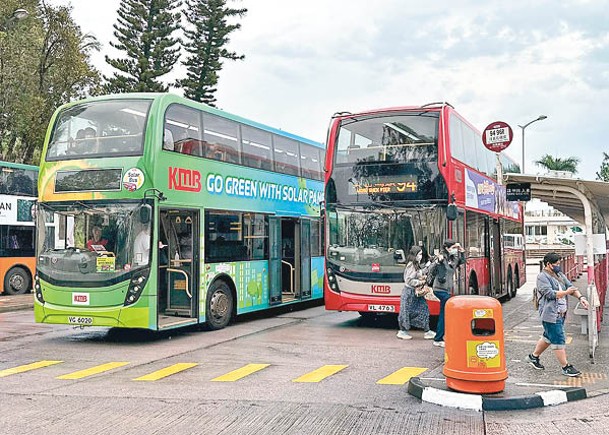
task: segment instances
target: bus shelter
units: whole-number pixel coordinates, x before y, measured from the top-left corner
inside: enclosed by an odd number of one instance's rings
[[[585,254],[587,273],[587,285],[586,294],[591,307],[587,310],[587,329],[590,358],[594,359],[595,351],[598,345],[599,335],[607,290],[609,267],[606,243],[606,231],[609,220],[609,182],[591,181],[547,175],[533,175],[509,173],[503,177],[505,183],[522,183],[526,186],[530,183],[530,197],[542,200],[571,218],[585,225]]]

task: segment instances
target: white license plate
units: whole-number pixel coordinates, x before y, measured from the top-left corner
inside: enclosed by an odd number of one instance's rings
[[[70,316],[69,316],[67,321],[71,324],[86,325],[92,325],[93,321],[93,318],[91,317]]]
[[[395,306],[387,305],[368,305],[368,309],[369,311],[380,312],[395,312]]]

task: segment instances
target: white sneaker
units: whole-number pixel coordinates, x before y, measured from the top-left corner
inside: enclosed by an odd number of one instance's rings
[[[433,341],[433,345],[437,347],[441,347],[444,348],[445,346],[445,342],[443,341]]]
[[[405,331],[400,330],[397,334],[397,338],[405,340],[409,340],[412,339],[412,336],[410,335]]]
[[[430,330],[426,332],[423,337],[428,340],[431,339],[435,338],[436,333],[434,331]]]

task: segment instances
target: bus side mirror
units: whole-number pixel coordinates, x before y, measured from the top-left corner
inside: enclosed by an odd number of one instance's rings
[[[450,204],[447,206],[446,213],[447,220],[452,221],[456,220],[457,218],[457,208],[455,204]]]

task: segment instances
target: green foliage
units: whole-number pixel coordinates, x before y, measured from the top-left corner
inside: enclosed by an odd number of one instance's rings
[[[105,77],[106,81],[104,88],[108,93],[137,92],[166,92],[169,88],[157,79],[170,72],[179,58],[179,39],[171,36],[179,27],[180,13],[175,11],[182,3],[178,0],[122,0],[118,12],[119,17],[114,27],[114,32],[117,42],[110,44],[115,48],[124,53],[126,57],[112,59],[106,56],[106,62],[119,71],[109,78]]]
[[[229,51],[225,47],[229,41],[229,34],[240,28],[240,24],[229,24],[227,20],[236,16],[243,17],[248,9],[233,9],[226,6],[227,0],[186,0],[186,8],[184,15],[189,26],[183,30],[186,37],[184,48],[188,55],[187,59],[183,63],[187,68],[187,77],[177,81],[177,86],[182,87],[187,98],[214,106],[216,101],[215,95],[218,77],[223,65],[222,60],[242,60],[245,56]]]
[[[96,91],[99,81],[99,74],[90,64],[89,54],[100,47],[97,41],[89,35],[83,35],[80,29],[71,18],[71,7],[51,7],[38,0],[7,0],[0,4],[0,159],[4,160],[37,164],[48,124],[54,111],[58,106]],[[8,19],[17,8],[25,8],[30,13],[26,19],[18,21]]]
[[[565,171],[573,173],[577,173],[578,171],[577,166],[581,160],[577,157],[573,157],[564,158],[554,157],[548,154],[542,156],[540,160],[535,161],[535,164],[549,170],[561,171]]]
[[[597,180],[608,182],[609,182],[609,154],[605,152],[603,152],[603,160],[601,164],[599,172],[596,172]]]

